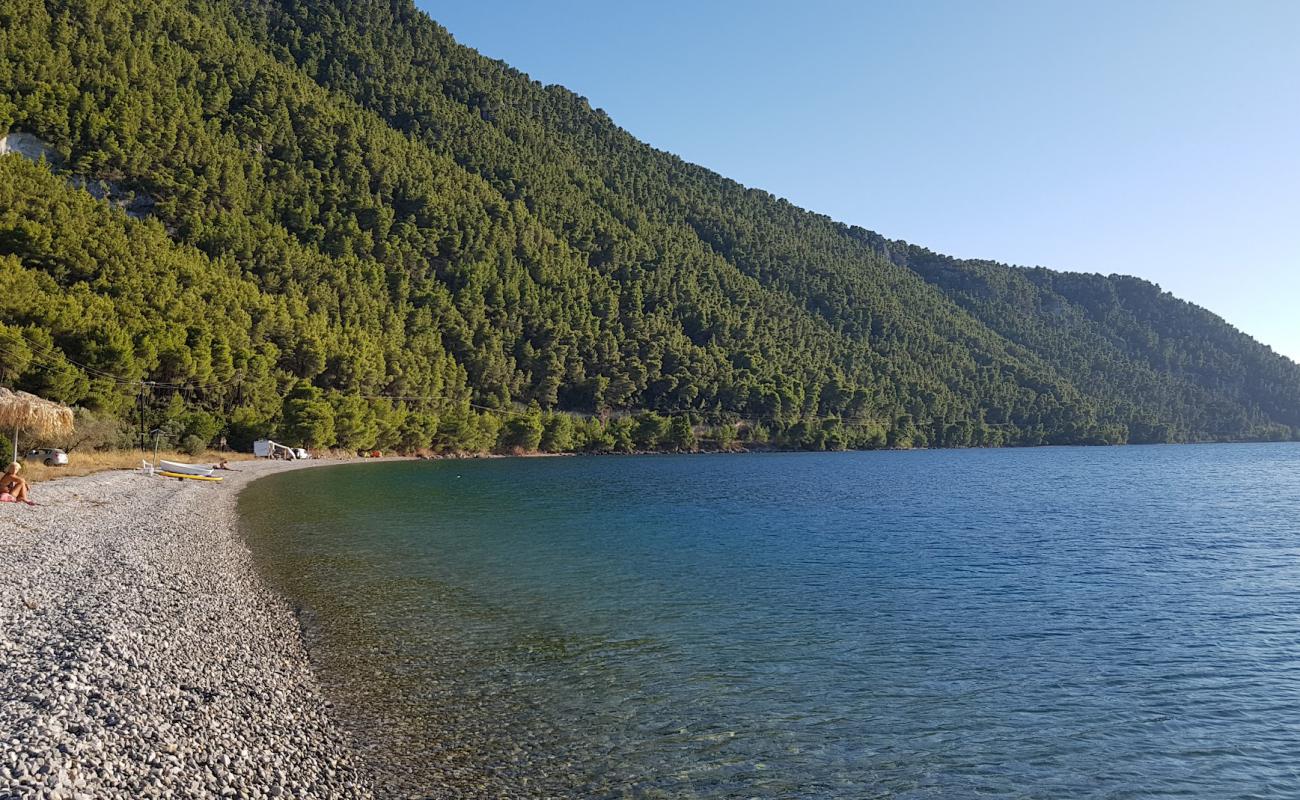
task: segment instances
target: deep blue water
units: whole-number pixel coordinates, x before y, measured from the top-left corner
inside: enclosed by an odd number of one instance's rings
[[[403,790],[491,797],[513,788],[525,796],[951,798],[1300,797],[1300,445],[1207,446],[526,459],[357,465],[282,474],[252,484],[242,498],[250,543],[267,574],[299,605],[322,679],[361,735],[391,760]]]

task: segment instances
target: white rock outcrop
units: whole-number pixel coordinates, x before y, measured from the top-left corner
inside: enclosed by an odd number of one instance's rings
[[[52,147],[35,135],[23,132],[12,132],[0,138],[0,155],[19,155],[34,161],[39,161],[43,156],[50,164],[58,161],[59,157]]]

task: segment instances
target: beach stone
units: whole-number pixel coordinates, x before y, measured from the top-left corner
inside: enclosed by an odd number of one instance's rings
[[[126,471],[46,482],[35,487],[41,506],[0,508],[0,703],[0,799],[38,797],[74,800],[152,797],[247,797],[373,798],[369,771],[320,692],[292,608],[260,580],[237,524],[235,501],[238,489],[261,474],[302,465],[242,461],[222,485],[165,481]]]

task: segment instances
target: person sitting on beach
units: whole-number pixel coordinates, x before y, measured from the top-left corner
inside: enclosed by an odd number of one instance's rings
[[[228,464],[228,460],[222,459],[218,464],[214,465],[214,469],[220,470],[233,471]]]
[[[22,502],[32,506],[36,504],[29,499],[29,484],[17,474],[21,467],[20,463],[14,462],[9,464],[2,476],[0,476],[0,502]]]

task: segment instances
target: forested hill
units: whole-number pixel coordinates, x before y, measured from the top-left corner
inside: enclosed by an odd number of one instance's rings
[[[689,447],[703,425],[721,446],[737,435],[804,447],[935,446],[1300,438],[1300,368],[1205,312],[1134,278],[1071,274],[949,259],[797,208],[642,144],[581,98],[467,50],[406,0],[12,0],[0,8],[0,130],[33,134],[54,151],[45,164],[0,156],[0,381],[124,419],[139,411],[180,437],[246,439],[269,432],[317,445],[459,449]]]

